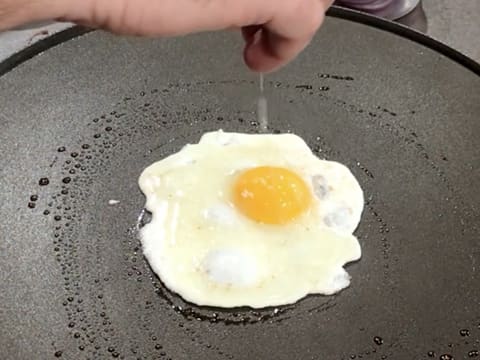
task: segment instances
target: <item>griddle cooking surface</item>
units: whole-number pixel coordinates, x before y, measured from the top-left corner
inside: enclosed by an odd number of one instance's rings
[[[241,39],[233,33],[204,34],[168,40],[152,40],[115,37],[102,32],[91,32],[62,43],[24,62],[49,43],[44,43],[0,65],[0,148],[1,290],[0,295],[2,332],[0,343],[3,359],[94,359],[115,357],[127,359],[354,359],[409,359],[450,354],[459,359],[480,348],[479,207],[480,149],[479,66],[444,46],[398,26],[350,12],[335,10],[310,47],[291,65],[265,79],[272,131],[291,131],[303,137],[320,157],[339,161],[350,167],[362,185],[367,201],[362,221],[356,233],[363,248],[363,259],[347,268],[352,277],[352,286],[334,297],[310,296],[295,305],[258,311],[246,309],[225,310],[192,306],[163,288],[143,258],[134,226],[145,201],[136,184],[142,168],[180,149],[185,143],[197,141],[203,132],[221,128],[227,131],[258,132],[255,111],[259,79],[245,69],[241,61]],[[121,201],[116,205],[108,205],[110,199]]]

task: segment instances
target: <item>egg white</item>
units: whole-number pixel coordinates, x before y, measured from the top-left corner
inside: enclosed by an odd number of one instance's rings
[[[250,135],[218,131],[205,134],[198,144],[185,146],[181,151],[149,166],[140,176],[139,185],[146,197],[146,209],[152,213],[152,221],[141,230],[141,239],[144,253],[154,271],[168,288],[182,296],[185,300],[201,305],[224,307],[248,306],[258,308],[292,303],[311,293],[333,294],[349,286],[350,277],[343,268],[346,263],[360,259],[361,253],[360,244],[352,233],[358,225],[363,208],[363,192],[349,169],[339,163],[318,159],[300,137],[292,134],[272,134]],[[237,174],[248,168],[265,165],[285,167],[300,175],[310,187],[314,201],[310,210],[290,223],[283,225],[268,225],[255,222],[238,212],[231,201],[231,188]]]

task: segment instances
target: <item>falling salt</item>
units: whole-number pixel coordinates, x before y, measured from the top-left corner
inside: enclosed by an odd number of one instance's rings
[[[263,132],[267,131],[268,125],[268,106],[266,97],[264,95],[264,76],[262,72],[260,75],[260,93],[257,104],[257,116],[258,122],[260,125],[260,127]]]

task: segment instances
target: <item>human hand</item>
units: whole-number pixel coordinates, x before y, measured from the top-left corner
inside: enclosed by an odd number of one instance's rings
[[[3,21],[3,27],[8,26],[8,21],[14,24],[32,20],[62,19],[93,27],[106,29],[116,33],[145,36],[175,36],[198,32],[231,29],[241,29],[246,43],[244,54],[245,63],[253,70],[260,72],[269,72],[277,69],[295,58],[308,44],[323,21],[326,10],[334,0],[82,0],[0,0],[0,30],[2,26],[2,8],[6,8],[7,19]],[[15,12],[15,7],[22,8]],[[10,14],[17,15],[8,17],[10,8]]]

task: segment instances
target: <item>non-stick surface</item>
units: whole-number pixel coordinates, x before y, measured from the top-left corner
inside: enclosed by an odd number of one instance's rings
[[[293,132],[303,137],[320,157],[342,162],[351,168],[365,190],[366,206],[357,233],[363,249],[363,259],[347,268],[353,277],[351,287],[332,297],[311,296],[291,306],[261,310],[203,308],[188,304],[164,288],[143,258],[136,231],[149,216],[139,218],[145,200],[136,184],[142,168],[180,149],[185,143],[197,141],[202,133],[221,128],[228,131],[259,132],[255,111],[259,79],[247,71],[240,60],[241,41],[236,34],[204,34],[169,40],[151,40],[115,37],[102,32],[92,32],[60,44],[15,67],[0,77],[0,168],[1,280],[0,305],[2,359],[277,359],[417,359],[449,355],[459,358],[474,357],[480,349],[480,244],[479,240],[480,114],[478,67],[452,52],[439,52],[395,33],[345,19],[330,17],[312,44],[292,65],[266,78],[271,132]]]

